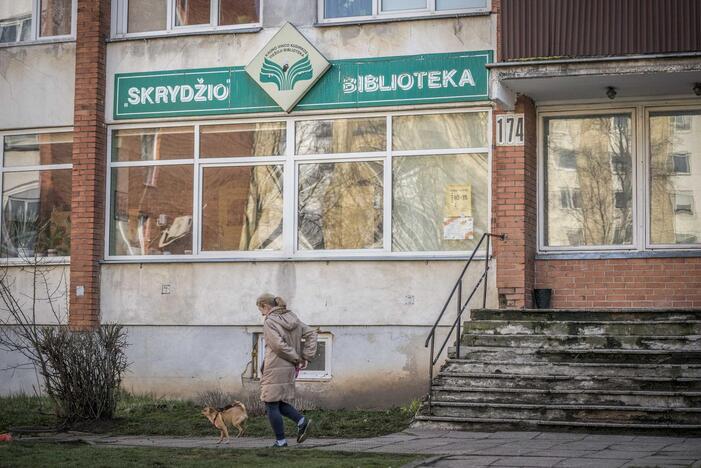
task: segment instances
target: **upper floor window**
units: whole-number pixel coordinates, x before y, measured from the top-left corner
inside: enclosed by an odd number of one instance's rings
[[[488,0],[319,0],[319,17],[322,22],[335,22],[341,20],[374,20],[386,18],[403,17],[430,16],[445,14],[466,13],[476,11],[488,11]]]
[[[176,33],[186,31],[233,29],[256,26],[260,25],[260,0],[116,0],[113,4],[113,36],[118,37]]]
[[[72,38],[74,29],[74,9],[75,5],[73,0],[17,0],[13,1],[5,0],[0,2],[0,44],[8,44],[28,42],[52,38]]]

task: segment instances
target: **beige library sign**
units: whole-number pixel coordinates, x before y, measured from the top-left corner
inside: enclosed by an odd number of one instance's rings
[[[285,112],[290,112],[304,95],[329,68],[330,64],[298,30],[291,23],[286,23],[271,39],[256,56],[244,69],[248,74]]]

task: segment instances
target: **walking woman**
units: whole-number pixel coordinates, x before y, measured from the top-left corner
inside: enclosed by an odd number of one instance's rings
[[[297,442],[301,443],[307,438],[312,421],[300,414],[289,402],[293,401],[295,394],[295,378],[300,369],[304,369],[316,353],[317,335],[313,329],[304,323],[291,311],[287,309],[284,299],[268,294],[263,294],[255,302],[264,319],[264,329],[265,351],[261,382],[261,400],[265,402],[268,418],[276,437],[276,441],[273,447],[284,447],[288,445],[284,434],[283,415],[297,424]]]

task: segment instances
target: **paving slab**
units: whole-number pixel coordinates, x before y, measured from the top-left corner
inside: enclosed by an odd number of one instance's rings
[[[448,457],[442,458],[428,465],[422,465],[439,468],[464,468],[468,467],[473,468],[480,468],[489,466],[496,461],[499,457],[469,456],[452,456]]]
[[[614,459],[629,460],[646,457],[654,455],[655,451],[624,451],[618,450],[607,449],[591,453],[587,456],[590,458],[599,459]]]
[[[562,458],[552,457],[503,457],[505,458],[500,458],[494,462],[489,466],[510,467],[553,467],[558,463],[563,460]]]
[[[608,460],[585,458],[568,458],[558,463],[555,467],[578,468],[619,468],[626,462],[619,460]]]

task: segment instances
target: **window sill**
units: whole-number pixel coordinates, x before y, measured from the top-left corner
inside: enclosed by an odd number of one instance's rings
[[[4,266],[11,267],[22,267],[43,266],[51,265],[50,266],[70,265],[70,257],[62,256],[58,256],[56,257],[39,257],[17,258],[5,258],[0,261],[0,267]]]
[[[344,261],[465,261],[469,259],[470,251],[462,255],[396,255],[351,255],[286,257],[282,256],[272,257],[218,257],[168,256],[125,258],[108,258],[100,261],[101,264],[161,264],[184,263],[252,263],[275,262],[321,262]],[[473,260],[484,261],[485,255],[478,253]]]
[[[110,43],[115,43],[129,41],[143,40],[160,39],[172,37],[198,36],[205,35],[215,35],[249,33],[255,33],[260,32],[263,28],[259,26],[237,29],[200,30],[189,30],[165,32],[142,33],[120,37],[111,37],[105,42]]]
[[[0,49],[4,49],[16,47],[24,47],[42,45],[56,44],[69,43],[73,43],[77,40],[71,36],[67,38],[54,38],[44,39],[32,41],[16,42],[8,43],[0,43]]]
[[[624,252],[620,251],[576,252],[542,252],[537,254],[535,260],[589,260],[612,259],[658,258],[694,258],[701,257],[701,249],[686,249],[684,250],[660,250],[632,251]]]
[[[314,23],[314,27],[328,27],[341,26],[356,25],[380,23],[386,23],[402,21],[408,21],[457,18],[466,17],[474,17],[489,16],[493,13],[490,11],[477,11],[475,12],[470,12],[446,14],[420,15],[383,17],[359,19],[330,20],[325,20]]]

